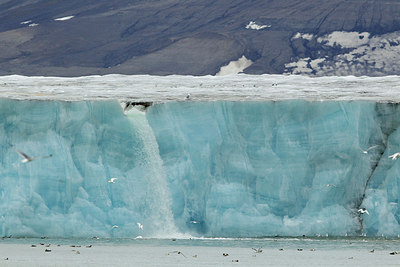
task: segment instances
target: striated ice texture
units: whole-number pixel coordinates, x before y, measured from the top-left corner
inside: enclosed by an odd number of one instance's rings
[[[144,112],[133,109],[125,112],[116,100],[74,102],[0,99],[0,234],[18,236],[81,237],[172,237],[181,234],[216,237],[233,237],[346,235],[395,236],[400,235],[400,211],[399,207],[400,183],[400,161],[389,158],[392,153],[400,152],[400,111],[397,104],[368,101],[308,101],[304,100],[266,101],[238,101],[170,102],[154,104]],[[53,155],[23,164],[17,149],[31,156]],[[370,215],[358,213],[358,209],[366,207]],[[111,177],[118,178],[114,183],[108,182]],[[366,154],[362,151],[372,147]],[[142,230],[137,223],[143,224]]]
[[[0,227],[2,235],[25,236],[85,237],[99,236],[106,237],[134,237],[140,235],[164,236],[175,231],[170,205],[171,199],[164,171],[154,136],[143,112],[134,112],[125,117],[118,101],[95,102],[18,101],[0,100]],[[38,159],[28,163],[22,163],[16,148],[31,156],[36,156],[52,154],[52,158]],[[107,181],[112,177],[118,178],[114,184]],[[146,226],[142,230],[137,226],[138,222]]]
[[[259,236],[282,235],[312,235],[325,234],[342,236],[374,232],[363,224],[357,211],[362,204],[369,180],[386,146],[386,137],[381,128],[381,118],[377,112],[377,105],[372,102],[340,102],[270,101],[266,102],[230,102],[168,103],[152,107],[147,116],[157,138],[170,185],[173,202],[172,207],[177,226],[182,229],[186,227],[211,236]],[[366,154],[361,151],[375,145],[380,145]],[[392,167],[396,163],[386,158],[381,159]],[[187,223],[193,220],[199,223],[192,225]],[[391,226],[390,234],[397,233]],[[393,219],[393,225],[398,225],[398,221]]]

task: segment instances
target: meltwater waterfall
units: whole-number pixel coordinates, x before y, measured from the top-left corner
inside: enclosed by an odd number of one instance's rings
[[[85,237],[97,236],[108,237],[163,236],[173,233],[174,227],[170,205],[170,197],[165,174],[154,137],[144,115],[139,112],[124,115],[118,101],[99,102],[27,101],[0,100],[1,167],[0,172],[0,220],[2,235],[25,236]],[[16,148],[31,156],[53,154],[51,158],[35,160],[25,164],[21,162],[21,157],[16,153]],[[118,178],[114,184],[107,182],[112,177]],[[138,227],[138,222],[144,225],[143,230]]]
[[[400,161],[389,158],[392,153],[400,152],[400,112],[398,104],[369,101],[308,101],[304,100],[264,101],[194,101],[155,103],[144,112],[133,109],[125,112],[118,101],[41,101],[0,99],[0,234],[4,236],[53,237],[172,237],[180,233],[196,236],[225,237],[298,236],[343,235],[396,236],[400,234],[400,209],[399,205],[400,185]],[[17,149],[31,156],[53,155],[49,158],[42,158],[23,164]],[[366,208],[370,215],[358,213],[358,208]],[[117,178],[114,183],[107,182],[113,177]],[[137,223],[143,224],[142,230]]]
[[[176,234],[177,230],[175,229],[171,210],[171,198],[169,189],[166,178],[166,174],[163,167],[163,163],[160,157],[157,143],[154,135],[144,113],[135,109],[131,109],[128,113],[128,118],[137,130],[138,135],[144,146],[137,150],[137,152],[140,156],[139,162],[141,173],[144,169],[143,178],[148,187],[145,189],[146,195],[146,201],[144,201],[144,213],[146,220],[144,225],[150,225],[152,234],[158,237],[167,237],[172,234]],[[138,148],[132,148],[136,150]]]

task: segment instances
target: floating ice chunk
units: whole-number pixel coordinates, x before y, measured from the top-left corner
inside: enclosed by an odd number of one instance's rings
[[[250,21],[249,24],[246,25],[246,29],[258,30],[262,30],[262,29],[271,27],[271,25],[259,25],[254,22],[255,21]]]
[[[219,72],[215,75],[217,76],[220,76],[232,74],[237,74],[241,72],[248,67],[253,63],[252,61],[248,59],[243,55],[242,57],[235,61],[232,61],[227,64],[229,65],[223,66],[221,67]]]
[[[64,21],[69,20],[73,18],[74,18],[73,14],[72,16],[68,16],[54,19],[56,21]]]

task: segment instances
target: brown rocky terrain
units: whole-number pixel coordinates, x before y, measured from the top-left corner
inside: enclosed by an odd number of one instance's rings
[[[176,74],[204,75],[217,73],[221,67],[243,56],[253,61],[252,65],[243,71],[250,74],[277,73],[306,73],[318,75],[383,75],[400,73],[400,67],[387,61],[397,56],[399,60],[397,33],[400,29],[400,1],[388,0],[245,0],[190,0],[186,1],[172,0],[161,1],[151,0],[128,1],[90,0],[83,1],[41,0],[0,0],[0,75],[12,74],[56,76],[75,76],[112,73],[165,75]],[[345,45],[330,35],[335,32],[368,33],[357,37],[369,41],[354,45]]]

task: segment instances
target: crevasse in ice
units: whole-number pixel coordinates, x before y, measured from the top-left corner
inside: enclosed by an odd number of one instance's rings
[[[20,101],[0,98],[0,234],[18,236],[85,237],[99,236],[106,237],[166,237],[181,234],[216,237],[243,237],[315,235],[383,235],[394,236],[400,234],[399,186],[400,162],[387,156],[400,151],[400,112],[397,104],[368,101],[328,101],[320,102],[301,100],[269,101],[236,101],[172,102],[153,104],[145,113],[134,109],[125,113],[117,101]],[[23,164],[17,149],[31,156],[53,155],[49,158],[39,159]],[[363,206],[369,211],[369,215],[357,212]],[[118,178],[113,184],[107,181],[112,177]],[[143,224],[143,230],[138,227],[137,222]],[[375,146],[366,153],[362,151]]]

